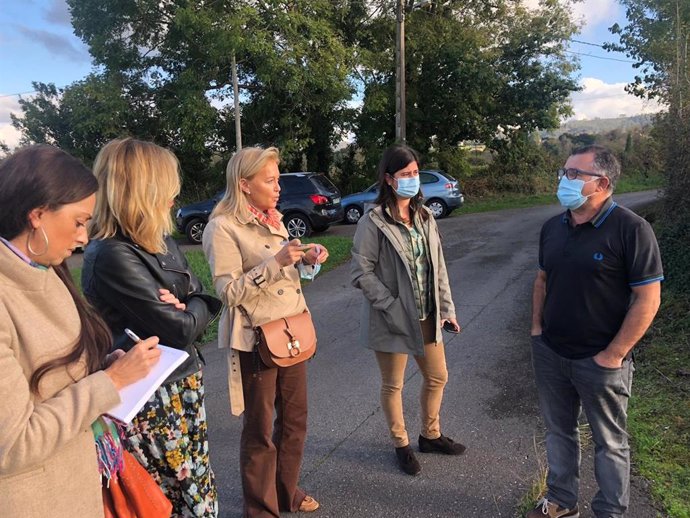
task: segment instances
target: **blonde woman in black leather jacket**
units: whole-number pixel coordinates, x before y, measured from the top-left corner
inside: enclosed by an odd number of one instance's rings
[[[172,230],[171,206],[180,189],[177,159],[171,152],[154,144],[129,138],[111,141],[99,152],[94,165],[94,172],[100,183],[94,215],[89,230],[92,241],[85,251],[82,282],[85,295],[100,312],[111,329],[116,347],[127,349],[133,345],[123,332],[126,326],[142,337],[153,335],[158,336],[162,344],[185,350],[191,355],[161,386],[127,428],[126,446],[157,480],[173,504],[173,517],[217,517],[217,495],[213,473],[209,464],[204,394],[200,357],[194,344],[221,309],[220,300],[202,293],[201,283],[189,269],[185,257],[169,234]]]

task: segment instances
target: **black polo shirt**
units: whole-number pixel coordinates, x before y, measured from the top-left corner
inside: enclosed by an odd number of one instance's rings
[[[539,266],[546,274],[546,296],[544,304],[542,328],[544,342],[561,356],[574,359],[589,357],[606,348],[619,330],[627,312],[633,287],[663,280],[661,257],[655,236],[649,223],[628,209],[618,206],[610,197],[600,211],[591,221],[573,227],[570,223],[570,211],[552,218],[543,225],[540,237]]]

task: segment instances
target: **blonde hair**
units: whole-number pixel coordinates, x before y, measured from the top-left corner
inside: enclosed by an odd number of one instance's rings
[[[274,147],[265,148],[255,147],[247,147],[236,153],[229,161],[226,170],[226,190],[224,195],[212,212],[209,219],[225,214],[247,218],[249,214],[248,205],[248,197],[241,188],[241,180],[251,180],[258,172],[262,170],[269,161],[274,161],[277,165],[280,161],[279,150]]]
[[[172,233],[174,227],[171,212],[170,202],[180,193],[179,161],[172,152],[155,144],[130,138],[112,140],[101,149],[96,158],[93,169],[95,175],[99,183],[94,216],[89,225],[89,235],[91,239],[101,239],[113,237],[119,230],[127,237],[150,253],[167,253],[167,247],[164,240],[165,236]]]

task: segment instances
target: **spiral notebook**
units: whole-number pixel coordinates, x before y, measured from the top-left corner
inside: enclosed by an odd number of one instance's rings
[[[185,361],[189,356],[187,352],[159,344],[158,348],[162,351],[160,358],[146,377],[120,390],[121,403],[106,413],[108,415],[126,424],[130,423],[152,395],[175,369]]]

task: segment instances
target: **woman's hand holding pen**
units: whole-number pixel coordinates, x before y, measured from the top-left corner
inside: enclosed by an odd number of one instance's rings
[[[312,247],[312,245],[302,245],[299,239],[292,239],[294,240],[280,243],[284,245],[275,256],[276,261],[283,267],[292,265],[302,260],[305,255],[305,251]]]
[[[158,337],[153,336],[139,342],[125,354],[114,360],[110,366],[105,369],[106,374],[108,374],[118,390],[119,390],[145,377],[160,358],[161,352],[157,346],[159,342]]]

